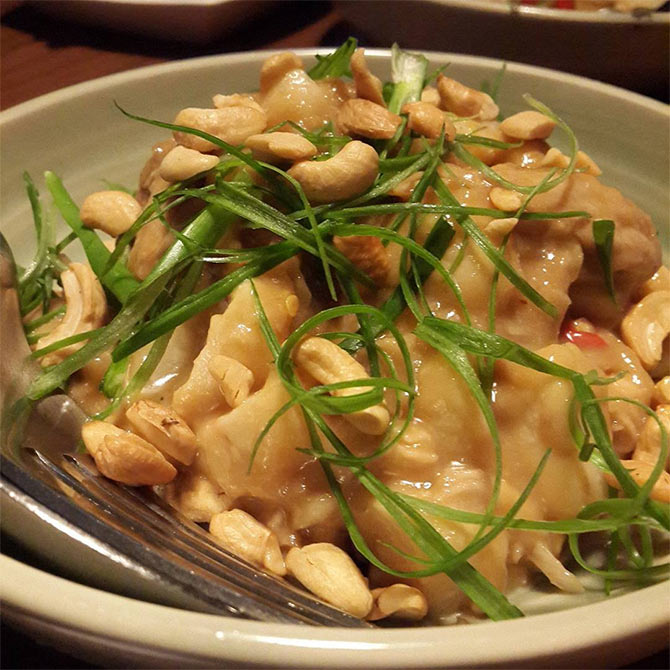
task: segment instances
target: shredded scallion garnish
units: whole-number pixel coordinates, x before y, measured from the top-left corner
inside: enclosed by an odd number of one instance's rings
[[[44,178],[53,203],[71,232],[57,244],[52,218],[45,215],[36,186],[28,175],[23,175],[37,239],[37,254],[20,274],[19,295],[28,340],[34,345],[52,322],[67,313],[66,306],[53,300],[69,247],[77,241],[110,300],[109,321],[99,328],[73,334],[32,352],[33,359],[69,348],[61,363],[45,368],[29,387],[25,401],[34,401],[68,384],[71,376],[104,354],[110,362],[99,386],[106,404],[93,418],[106,419],[138,398],[163,359],[175,329],[227,299],[245,282],[250,282],[255,318],[286,396],[264,424],[256,426],[246,476],[253,477],[280,419],[289,413],[300,418],[306,430],[304,440],[296,439],[295,449],[319,467],[353,546],[371,566],[405,580],[445,574],[492,620],[520,617],[523,613],[469,561],[506,530],[567,535],[569,552],[579,567],[604,579],[606,590],[621,581],[649,582],[667,576],[669,566],[654,564],[653,533],[670,529],[670,509],[650,497],[668,456],[668,437],[663,424],[648,406],[627,398],[606,396],[601,388],[618,380],[621,374],[580,373],[499,334],[499,282],[510,282],[520,303],[533,303],[558,328],[562,313],[539,278],[525,276],[510,254],[514,230],[493,243],[481,222],[514,217],[527,226],[550,226],[552,221],[589,220],[606,291],[616,304],[613,264],[615,221],[593,218],[587,211],[528,211],[534,197],[566,183],[575,171],[579,143],[569,125],[541,102],[525,95],[526,103],[552,120],[568,140],[568,167],[548,170],[535,185],[514,184],[476,156],[476,146],[506,151],[520,148],[524,142],[495,140],[473,133],[424,138],[409,130],[406,113],[395,131],[372,143],[380,155],[378,175],[370,187],[347,199],[312,206],[302,185],[287,171],[209,133],[121,111],[129,119],[211,141],[220,160],[214,168],[154,193],[142,212],[110,251],[97,232],[83,225],[78,208],[58,176],[48,171]],[[574,519],[527,519],[522,512],[552,461],[552,452],[543,445],[510,503],[503,494],[507,443],[495,399],[499,360],[562,380],[571,393],[565,408],[566,433],[573,437],[574,457],[614,477],[617,487],[607,498],[586,504]],[[460,509],[399,490],[384,479],[383,459],[394,452],[415,422],[422,393],[417,347],[430,350],[458,380],[487,434],[481,453],[486,453],[488,498],[478,511]],[[659,426],[661,452],[646,482],[639,484],[622,463],[615,450],[604,404],[628,402]],[[262,301],[255,280],[286,262],[318,274],[314,283],[305,275],[304,292],[313,295],[292,331],[281,339],[273,328],[270,306]],[[312,383],[296,369],[293,356],[305,337],[321,337],[362,363],[368,376],[329,383]],[[384,90],[389,112],[401,114],[404,103],[420,100],[424,86],[442,70],[427,75],[428,59],[393,46],[391,63],[392,77]],[[457,168],[444,162],[449,158],[478,172],[483,181],[521,193],[523,204],[515,211],[503,211],[458,197],[449,184]],[[143,280],[136,279],[128,267],[128,253],[144,226],[158,220],[171,232],[173,242]],[[369,541],[347,487],[354,485],[377,503],[408,543]],[[383,403],[388,410],[388,426],[371,440],[364,454],[349,445],[336,423]],[[394,282],[380,287],[371,272],[336,244],[355,239],[395,253]],[[286,120],[265,131],[294,131],[317,147],[315,161],[327,160],[349,141],[331,121],[316,128]],[[308,74],[314,80],[350,75],[350,59],[358,44],[352,37],[329,56],[319,56]],[[470,297],[468,259],[486,268],[487,295],[479,305]],[[608,555],[599,563],[579,542],[587,533],[603,533],[608,539]],[[461,523],[472,531],[458,550],[440,527]],[[177,230],[168,223],[174,210],[190,203],[199,207]],[[434,282],[447,289],[454,308],[447,314],[431,292]],[[416,181],[407,202],[389,195],[408,178]],[[260,246],[242,244],[241,232],[270,238]],[[487,90],[495,99],[505,71],[504,66]],[[394,566],[393,557],[415,566],[403,571]]]

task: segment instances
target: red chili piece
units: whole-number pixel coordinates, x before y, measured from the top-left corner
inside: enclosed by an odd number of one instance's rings
[[[570,342],[584,350],[606,348],[607,344],[605,340],[597,334],[579,330],[574,321],[566,321],[561,329],[560,338],[561,342]]]

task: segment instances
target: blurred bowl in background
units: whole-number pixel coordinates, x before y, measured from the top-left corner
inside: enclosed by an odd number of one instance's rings
[[[185,42],[209,42],[224,34],[239,29],[240,25],[273,4],[262,0],[82,0],[53,1],[32,0],[29,4],[54,17],[141,35]]]
[[[584,11],[552,9],[509,2],[501,3],[483,0],[339,0],[337,6],[340,12],[372,45],[385,47],[397,42],[404,48],[423,50],[438,50],[486,56],[548,67],[560,71],[578,74],[633,90],[658,99],[667,100],[670,75],[670,12],[623,13],[611,11]]]

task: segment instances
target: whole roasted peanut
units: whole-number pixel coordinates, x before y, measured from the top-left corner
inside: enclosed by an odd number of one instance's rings
[[[372,590],[374,601],[373,608],[365,619],[373,621],[385,618],[395,618],[412,621],[422,620],[427,615],[428,605],[425,595],[418,589],[403,583],[398,583],[387,587],[377,588]]]
[[[253,564],[281,576],[286,575],[286,568],[277,537],[271,530],[262,524],[249,514],[239,509],[234,509],[216,514],[210,520],[209,531],[226,549]]]
[[[130,486],[155,485],[166,484],[176,476],[177,471],[153,445],[134,434],[123,430],[109,423],[101,421],[90,421],[82,426],[82,438],[87,449],[92,456],[100,472],[106,477]]]
[[[292,163],[310,159],[318,153],[315,145],[302,135],[296,133],[276,131],[278,132],[265,133],[252,135],[246,139],[245,144],[251,150],[254,158],[271,163],[281,163],[285,162]]]
[[[200,173],[214,168],[218,163],[218,158],[215,156],[201,153],[193,149],[178,145],[165,156],[159,168],[159,173],[160,177],[168,182],[176,182],[188,179]]]
[[[655,465],[645,460],[629,459],[631,460],[622,460],[622,465],[628,470],[630,475],[639,486],[645,485]],[[666,503],[670,503],[670,473],[663,471],[655,483],[650,494],[651,499]],[[620,489],[619,483],[611,473],[605,473],[605,478],[609,485]]]
[[[356,140],[347,143],[336,155],[326,161],[302,161],[290,168],[288,173],[300,183],[308,199],[315,204],[345,200],[361,194],[373,184],[377,176],[379,167],[379,158],[377,153],[371,146]]]
[[[367,371],[359,362],[333,342],[319,337],[311,337],[302,341],[295,350],[294,359],[297,367],[310,375],[319,383],[326,384],[369,378]],[[372,435],[382,435],[387,428],[390,419],[388,411],[384,404],[380,403],[359,411],[343,414],[343,418],[364,433]],[[370,389],[362,388],[349,388],[332,391],[332,395],[343,397],[361,393]]]
[[[543,114],[534,110],[526,110],[518,113],[506,118],[500,123],[500,127],[503,132],[510,137],[523,140],[540,139],[545,139],[550,136],[556,124],[553,120]]]
[[[223,355],[214,355],[208,364],[209,371],[219,383],[219,387],[226,402],[231,408],[237,407],[243,403],[249,395],[254,379],[252,371],[240,362],[230,357]]]
[[[85,227],[101,230],[113,237],[118,237],[127,231],[142,212],[142,207],[132,195],[122,191],[108,190],[93,193],[85,199],[80,209],[80,217]]]
[[[242,144],[250,135],[261,133],[266,127],[267,119],[264,112],[250,107],[242,106],[231,106],[218,109],[188,108],[181,110],[174,119],[175,124],[192,128],[203,131],[233,145]],[[216,145],[209,141],[189,133],[175,130],[172,135],[177,143],[191,149],[202,152],[209,152],[217,149]]]
[[[292,52],[282,52],[271,56],[263,63],[260,74],[260,93],[263,95],[269,91],[287,72],[298,69],[303,69],[303,63],[301,59]]]
[[[344,102],[339,108],[336,115],[336,124],[342,133],[354,137],[363,137],[371,139],[388,139],[392,138],[401,122],[400,116],[394,114],[381,105],[365,99],[356,98]]]
[[[308,589],[323,600],[359,618],[365,618],[373,606],[373,597],[362,574],[348,554],[338,547],[329,543],[314,543],[301,548],[293,547],[286,556],[286,565],[289,572]]]
[[[149,441],[165,455],[185,465],[190,465],[194,459],[197,447],[195,435],[183,418],[172,409],[150,400],[139,400],[126,410],[126,417],[136,432]]]
[[[650,415],[646,420],[636,444],[635,450],[633,454],[633,459],[637,461],[645,461],[651,463],[652,465],[656,463],[661,452],[661,431],[655,419]],[[664,427],[669,436],[670,434],[670,404],[662,404],[656,407],[656,413],[657,417]],[[670,464],[670,451],[666,458],[666,470]]]
[[[104,291],[98,279],[89,266],[81,263],[71,263],[66,271],[61,274],[60,279],[63,287],[66,309],[64,317],[53,330],[38,340],[36,348],[40,349],[68,337],[96,329],[103,325],[107,310],[107,304]],[[41,358],[41,364],[45,367],[59,363],[82,347],[85,343],[81,342],[69,345],[47,354]]]
[[[197,523],[209,523],[212,517],[216,514],[227,510],[229,506],[228,496],[213,482],[205,476],[194,472],[190,469],[186,469],[164,488],[163,495],[167,502],[188,518]]]
[[[450,141],[454,139],[456,135],[456,129],[452,121],[447,118],[444,113],[434,105],[426,102],[419,102],[405,103],[401,111],[408,114],[408,127],[415,132],[428,138],[435,139],[439,137],[444,129],[445,139]]]
[[[630,346],[640,358],[645,369],[651,370],[660,362],[663,352],[663,343],[670,333],[670,291],[660,291],[649,293],[631,309],[623,320],[621,326],[622,339]]]
[[[350,236],[344,237],[336,236],[332,238],[334,246],[340,251],[356,266],[368,275],[379,286],[384,286],[389,273],[390,263],[386,248],[379,238],[371,236]]]
[[[498,107],[489,95],[466,86],[455,80],[440,74],[437,80],[437,87],[443,108],[461,117],[474,117],[483,121],[489,121],[497,118],[499,111]]]
[[[383,89],[381,80],[370,72],[365,59],[364,53],[364,49],[358,47],[352,55],[350,61],[350,67],[354,81],[356,97],[368,100],[381,106],[385,106],[383,95]]]

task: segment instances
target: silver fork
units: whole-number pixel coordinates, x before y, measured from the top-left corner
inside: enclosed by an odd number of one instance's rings
[[[287,582],[259,570],[216,545],[204,529],[178,513],[152,492],[121,486],[100,476],[92,460],[78,450],[80,428],[85,416],[67,395],[53,395],[29,407],[17,402],[39,370],[27,357],[30,352],[21,325],[12,254],[6,241],[0,233],[0,313],[2,317],[2,342],[0,356],[0,400],[2,404],[0,463],[0,491],[3,529],[23,544],[55,564],[66,575],[90,582],[93,576],[94,585],[161,603],[206,612],[265,621],[351,627],[371,626],[320,601]]]

